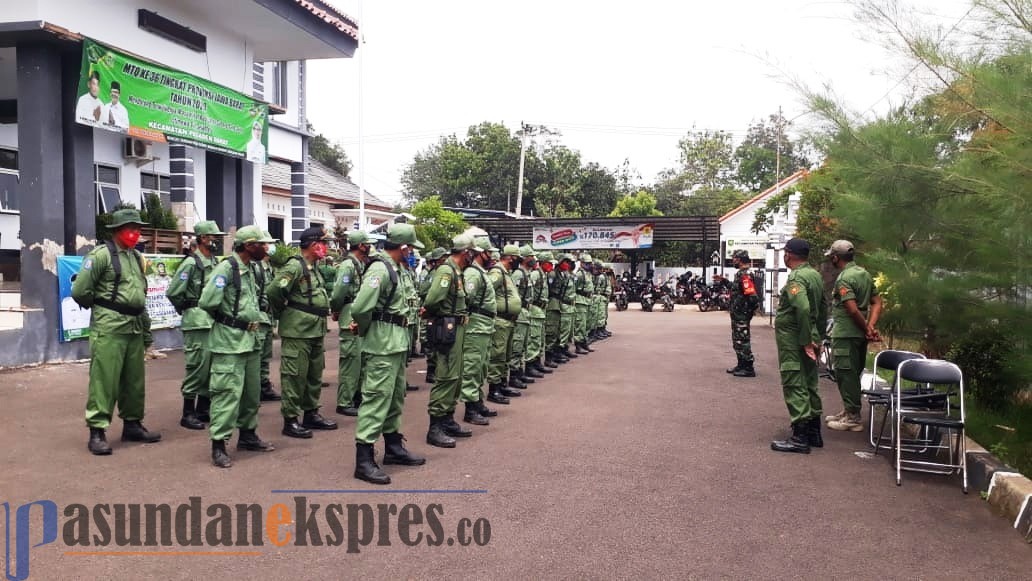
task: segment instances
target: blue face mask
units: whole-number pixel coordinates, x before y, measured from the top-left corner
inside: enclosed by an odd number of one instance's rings
[[[418,262],[417,259],[414,254],[409,254],[407,258],[407,261],[410,268],[416,268]]]

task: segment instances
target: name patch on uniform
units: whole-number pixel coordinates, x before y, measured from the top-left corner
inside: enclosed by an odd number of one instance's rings
[[[83,263],[82,268],[85,270],[89,270],[92,268],[93,262],[91,258],[86,258]]]
[[[217,288],[224,288],[227,283],[227,278],[223,275],[218,275],[214,277],[214,286]]]
[[[369,286],[374,289],[378,288],[380,284],[380,277],[373,277],[369,279]]]

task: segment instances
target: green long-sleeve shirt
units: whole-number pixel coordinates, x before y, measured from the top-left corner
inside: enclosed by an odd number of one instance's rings
[[[353,319],[351,313],[351,306],[360,289],[365,268],[365,264],[353,254],[343,259],[336,272],[336,279],[330,299],[330,307],[332,311],[339,313],[340,334],[350,334],[348,328]]]
[[[775,325],[779,336],[794,338],[796,346],[800,347],[820,341],[823,322],[826,318],[826,310],[823,299],[823,281],[819,273],[808,264],[803,264],[791,272],[780,294],[779,303],[775,320]]]
[[[140,253],[134,249],[120,249],[116,243],[115,248],[121,271],[121,279],[115,296],[115,273],[108,245],[100,245],[87,254],[72,286],[72,297],[82,308],[91,308],[91,332],[97,334],[150,334],[150,319],[145,310],[147,285]],[[140,316],[127,315],[93,304],[97,297],[131,308],[144,309]]]
[[[409,332],[407,327],[380,320],[373,320],[373,313],[381,312],[400,317],[408,317],[410,313],[408,299],[410,292],[408,278],[400,274],[398,265],[388,254],[382,253],[366,267],[358,293],[351,306],[351,315],[358,327],[363,353],[383,355],[405,352],[409,349]],[[395,272],[396,282],[392,281],[388,266]]]
[[[468,314],[466,291],[462,274],[463,270],[452,256],[435,269],[427,295],[422,306],[433,316],[462,316]]]
[[[329,311],[329,298],[320,270],[316,264],[305,262],[302,256],[290,260],[276,271],[275,279],[268,284],[267,293],[273,312],[279,314],[279,333],[281,337],[296,338],[316,338],[324,336],[327,331],[327,315]],[[298,305],[303,308],[319,310],[326,314],[320,315],[301,310]]]
[[[171,283],[165,293],[167,298],[175,305],[180,305],[187,302],[198,303],[204,286],[214,269],[217,261],[213,258],[207,258],[200,251],[196,251],[193,255],[182,260],[173,277]],[[212,316],[198,306],[194,306],[183,310],[182,331],[210,329],[213,323]]]
[[[463,272],[470,316],[470,321],[466,333],[481,334],[492,334],[494,330],[494,322],[496,311],[496,300],[494,288],[487,276],[486,271],[479,263],[474,262]]]
[[[591,296],[594,292],[594,284],[590,275],[584,270],[578,270],[575,274],[574,284],[576,293],[575,302],[579,305],[588,305],[591,301]]]
[[[260,323],[262,319],[257,286],[252,268],[239,257],[233,257],[233,260],[227,259],[217,264],[202,291],[198,305],[214,317],[222,316],[235,318],[248,323]],[[258,328],[244,330],[216,322],[210,330],[208,348],[212,353],[232,354],[247,353],[258,348]],[[234,261],[238,272],[239,288],[233,273]]]
[[[502,264],[498,264],[491,268],[488,275],[494,288],[496,299],[496,306],[499,317],[505,315],[514,318],[518,317],[521,313],[522,305],[519,295],[519,291],[511,276]]]

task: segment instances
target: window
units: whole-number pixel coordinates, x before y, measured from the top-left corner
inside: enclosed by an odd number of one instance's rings
[[[95,181],[97,196],[97,208],[99,213],[109,213],[114,211],[117,205],[121,202],[120,191],[120,168],[112,166],[106,166],[97,164],[95,167]]]
[[[284,108],[288,108],[287,89],[288,81],[286,61],[278,61],[270,63],[271,92],[267,94],[267,100],[274,104]]]
[[[0,148],[0,210],[14,211],[18,210],[17,194],[18,180],[18,150],[11,148]]]
[[[148,195],[152,194],[156,195],[160,198],[162,206],[166,208],[171,208],[170,185],[170,177],[158,174],[141,172],[141,199],[146,200]]]
[[[284,219],[280,218],[268,217],[268,230],[272,238],[279,240],[284,240]]]
[[[0,173],[12,173],[17,174],[18,170],[18,152],[16,149],[8,148],[0,148]]]

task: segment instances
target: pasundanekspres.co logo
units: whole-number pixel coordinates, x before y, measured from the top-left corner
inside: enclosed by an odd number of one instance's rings
[[[358,554],[365,546],[438,546],[483,547],[491,542],[491,522],[486,518],[469,516],[446,518],[442,503],[419,504],[315,502],[309,494],[368,492],[314,490],[292,495],[289,502],[279,502],[266,507],[256,503],[206,503],[198,496],[178,504],[123,503],[71,504],[60,507],[52,500],[37,500],[14,507],[2,502],[6,534],[4,559],[6,578],[10,581],[23,581],[29,578],[31,552],[49,545],[64,546],[64,556],[166,556],[170,555],[259,556],[267,551],[295,547],[344,547],[347,554]],[[481,490],[451,490],[429,491],[382,490],[374,492],[476,494],[487,493]]]

